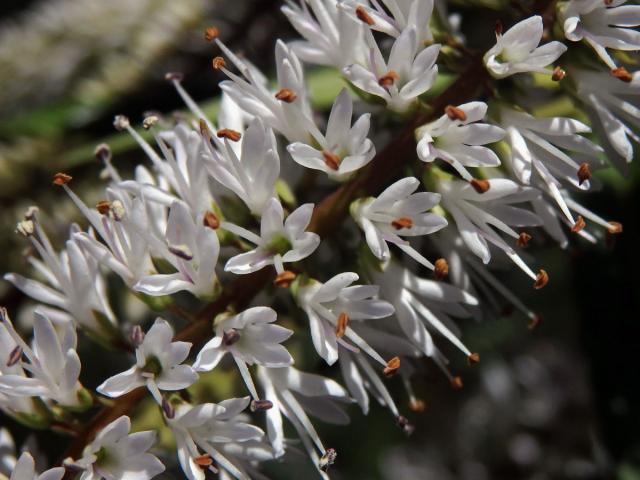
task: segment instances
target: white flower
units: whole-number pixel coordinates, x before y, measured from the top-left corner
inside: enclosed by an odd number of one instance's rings
[[[109,378],[96,389],[99,393],[111,397],[119,397],[141,386],[147,386],[157,403],[162,405],[162,396],[161,391],[175,391],[185,389],[197,381],[198,375],[191,366],[181,364],[189,354],[191,344],[187,342],[172,342],[173,330],[169,323],[158,317],[143,339],[136,349],[136,364],[126,371]]]
[[[152,431],[137,432],[129,434],[131,423],[129,417],[121,416],[101,430],[93,441],[84,450],[82,458],[76,461],[71,462],[67,460],[74,468],[80,468],[84,470],[79,480],[98,480],[102,479],[125,480],[129,479],[142,480],[148,480],[163,472],[165,468],[158,458],[146,451],[156,442],[156,433]]]
[[[35,463],[33,458],[29,452],[24,452],[18,460],[8,480],[61,480],[65,473],[65,469],[62,467],[58,467],[50,469],[38,475],[35,470]]]
[[[326,172],[332,178],[339,180],[345,179],[354,172],[370,162],[375,157],[375,148],[371,140],[367,138],[370,125],[370,114],[362,114],[352,127],[351,124],[353,102],[347,90],[343,89],[335,101],[328,121],[326,133],[322,138],[318,149],[304,143],[297,142],[289,145],[287,149],[295,161],[305,167]]]
[[[55,401],[63,407],[78,408],[86,408],[92,403],[88,393],[79,382],[81,363],[76,351],[77,339],[75,328],[71,322],[67,322],[62,325],[63,331],[58,334],[49,318],[37,310],[34,313],[34,329],[33,348],[29,347],[16,331],[7,315],[2,314],[4,327],[16,345],[15,349],[9,363],[21,363],[22,368],[30,373],[30,377],[24,376],[19,370],[9,374],[0,375],[0,393],[11,396],[38,396]],[[29,362],[21,362],[22,354]]]
[[[216,231],[203,224],[203,216],[199,216],[197,222],[193,217],[187,205],[183,202],[177,200],[171,205],[163,242],[152,235],[147,236],[147,241],[151,244],[156,243],[155,248],[175,268],[176,272],[168,274],[155,274],[142,276],[133,288],[148,295],[156,296],[161,295],[168,295],[185,290],[200,298],[207,299],[215,297],[219,287],[217,276],[215,271],[220,247]]]
[[[514,250],[494,229],[500,230],[517,241],[521,236],[509,226],[540,226],[540,219],[530,211],[510,205],[510,204],[530,201],[539,196],[539,192],[531,188],[523,187],[508,179],[495,178],[486,181],[489,188],[483,193],[479,193],[467,182],[440,180],[437,187],[442,195],[442,205],[453,217],[460,235],[466,246],[486,264],[491,260],[490,243],[504,251],[509,258],[529,276],[536,281],[535,288],[544,287],[548,278],[543,270],[537,275],[533,272]]]
[[[320,237],[315,233],[305,231],[310,222],[313,211],[313,204],[304,204],[291,213],[285,220],[282,206],[277,199],[272,198],[263,213],[261,220],[261,230],[259,236],[241,227],[225,222],[221,222],[221,227],[238,235],[255,244],[256,248],[248,252],[234,256],[225,264],[225,271],[230,271],[236,274],[248,274],[259,270],[269,265],[274,265],[277,272],[281,274],[284,270],[283,264],[301,260],[312,254],[320,243]]]
[[[610,48],[620,50],[631,51],[640,50],[640,32],[630,28],[640,26],[640,5],[624,5],[627,0],[615,0],[611,1],[599,0],[569,0],[560,7],[560,18],[562,22],[566,38],[572,41],[586,40],[600,57],[611,69],[615,69],[616,65],[606,49]]]
[[[265,128],[260,118],[256,116],[239,142],[230,142],[226,137],[222,143],[206,132],[209,155],[205,155],[205,164],[209,172],[220,184],[234,192],[247,206],[252,213],[259,216],[263,213],[270,199],[275,196],[275,185],[280,173],[280,162],[275,138],[271,129]],[[240,142],[240,153],[236,152],[234,145]]]
[[[385,61],[379,48],[371,32],[367,31],[366,39],[369,45],[369,54],[366,66],[354,64],[343,69],[343,73],[347,80],[360,89],[375,96],[382,98],[390,109],[400,112],[404,112],[416,102],[417,98],[431,88],[437,75],[438,69],[436,61],[440,48],[439,44],[431,45],[418,53],[418,42],[416,28],[412,26],[405,29],[395,41],[391,50],[388,62]]]
[[[318,452],[323,456],[327,451],[307,414],[307,412],[325,421],[342,425],[349,423],[349,418],[334,400],[345,402],[350,401],[347,391],[333,380],[317,375],[302,372],[292,367],[276,369],[258,367],[258,378],[265,393],[265,397],[273,403],[273,407],[266,411],[267,433],[276,457],[284,455],[284,428],[282,414],[286,417],[294,427],[308,454],[317,468],[320,462]],[[318,469],[323,479],[328,479],[327,475]]]
[[[637,133],[640,129],[640,110],[637,106],[637,99],[640,94],[640,72],[634,72],[630,83],[622,82],[608,74],[600,72],[583,70],[578,70],[573,73],[578,89],[578,95],[587,107],[593,122],[594,129],[603,142],[603,146],[610,160],[622,171],[633,158],[633,141],[640,144],[640,137]]]
[[[22,356],[21,345],[14,340],[14,336],[5,325],[5,322],[0,322],[0,381],[6,376],[22,377],[26,378],[26,374],[21,362],[15,360],[17,355]],[[5,394],[0,391],[0,408],[3,412],[13,416],[36,416],[36,411],[34,405],[30,397],[19,395],[18,396]],[[0,430],[0,439],[13,441],[4,430]],[[0,309],[0,316],[6,317],[8,312],[2,307]]]
[[[313,120],[302,65],[292,49],[279,40],[276,44],[277,83],[280,88],[274,92],[269,89],[265,78],[255,67],[240,59],[221,42],[216,39],[218,45],[226,56],[239,70],[242,76],[238,76],[230,71],[224,66],[219,67],[231,80],[221,82],[220,87],[239,107],[248,113],[260,119],[269,127],[283,135],[291,142],[298,141],[305,142],[312,138],[320,138],[320,134]]]
[[[592,131],[587,125],[570,118],[557,117],[537,119],[526,113],[503,107],[500,112],[500,121],[507,131],[506,141],[510,148],[509,159],[510,166],[518,180],[525,184],[532,184],[532,173],[535,172],[534,185],[544,189],[554,198],[568,220],[573,225],[575,221],[560,193],[562,186],[560,180],[582,190],[590,189],[590,165],[599,163],[598,156],[602,151],[600,147],[579,134]],[[571,152],[571,157],[565,151]],[[580,160],[580,165],[574,160]]]
[[[419,128],[417,132],[418,141],[417,150],[418,157],[425,162],[431,162],[439,158],[452,166],[466,181],[470,181],[474,178],[465,167],[494,167],[500,165],[500,160],[492,150],[481,145],[497,142],[504,137],[504,132],[500,127],[480,122],[486,115],[487,103],[475,101],[454,107],[450,105],[440,118]]]
[[[417,276],[393,260],[378,269],[372,269],[371,273],[372,279],[380,284],[381,294],[392,302],[396,309],[395,316],[401,329],[409,340],[426,355],[431,358],[442,367],[447,363],[442,354],[435,344],[430,332],[435,332],[447,339],[469,358],[472,354],[459,338],[460,333],[451,317],[466,318],[470,316],[469,310],[464,307],[478,305],[478,300],[468,293],[454,286],[438,281],[428,280]]]
[[[216,336],[211,340],[207,342],[199,353],[193,366],[198,371],[209,371],[215,368],[226,353],[231,353],[253,398],[258,400],[258,396],[247,366],[256,364],[271,368],[279,368],[293,365],[293,359],[285,347],[279,344],[287,340],[294,332],[278,325],[271,325],[278,319],[275,311],[268,307],[254,307],[234,316],[217,319],[215,325]]]
[[[350,17],[344,9],[339,8],[340,3],[335,0],[300,0],[299,6],[292,2],[282,7],[282,11],[287,17],[292,25],[305,40],[296,40],[289,44],[299,58],[308,63],[331,66],[341,68],[353,63],[360,63],[366,56],[366,44],[363,39],[364,27],[361,22]]]
[[[152,230],[148,215],[146,203],[143,197],[138,197],[131,199],[127,191],[107,188],[107,198],[102,205],[101,211],[90,209],[66,184],[62,186],[75,204],[89,221],[104,243],[100,243],[93,236],[86,233],[73,234],[85,250],[97,260],[120,276],[125,283],[132,288],[142,276],[155,272],[151,257],[150,247],[146,238]]]
[[[296,293],[296,301],[308,316],[313,344],[318,354],[330,365],[336,362],[338,358],[338,343],[354,351],[354,348],[344,340],[348,339],[382,365],[386,366],[387,362],[362,339],[346,322],[387,317],[393,314],[394,308],[390,303],[376,298],[378,291],[378,287],[374,285],[350,285],[360,278],[356,273],[346,272],[335,276],[323,284],[314,280],[300,284]]]
[[[239,446],[261,440],[264,434],[259,428],[243,422],[244,418],[241,413],[249,404],[249,397],[225,400],[219,404],[209,403],[194,406],[184,403],[177,406],[174,415],[166,420],[176,439],[178,458],[183,471],[189,480],[204,480],[206,463],[209,463],[209,469],[216,472],[213,462],[221,469],[238,479],[244,480],[249,478],[240,464],[231,454],[236,453]],[[261,460],[271,458],[271,454],[264,449],[254,451],[254,457]],[[202,467],[196,460],[205,462]]]
[[[419,263],[433,270],[434,266],[401,237],[407,236],[411,237],[430,234],[444,228],[447,224],[447,220],[437,214],[425,213],[439,203],[440,199],[440,194],[425,192],[414,193],[420,183],[415,177],[406,177],[389,186],[376,198],[369,198],[358,200],[352,204],[351,210],[354,218],[365,234],[367,243],[373,254],[380,260],[386,260],[390,258],[388,242],[393,243]]]
[[[118,186],[130,192],[138,195],[142,194],[149,200],[169,206],[176,199],[181,199],[186,203],[194,216],[202,214],[211,208],[214,201],[209,188],[208,180],[202,160],[204,152],[204,142],[198,133],[183,123],[179,124],[172,130],[158,132],[154,127],[154,137],[161,152],[162,157],[132,128],[127,120],[124,124],[126,129],[142,148],[152,162],[161,184],[157,186],[152,179],[118,182]]]
[[[30,208],[24,220],[18,225],[28,225],[33,232],[27,235],[42,260],[30,256],[28,260],[35,270],[46,280],[47,284],[12,273],[5,274],[4,278],[13,284],[24,293],[36,300],[52,307],[39,307],[56,323],[72,321],[96,334],[100,334],[105,329],[116,324],[115,317],[108,303],[104,278],[101,274],[97,261],[82,248],[76,240],[72,239],[66,242],[66,249],[59,253],[55,252],[49,239],[37,219],[37,209]],[[71,237],[78,232],[78,227],[74,225],[70,230]]]
[[[542,46],[538,47],[543,35],[543,18],[537,15],[519,22],[502,34],[496,33],[496,44],[484,56],[483,60],[491,75],[500,79],[518,73],[530,72],[551,73],[546,67],[554,62],[567,50],[566,46],[557,41],[550,42]]]
[[[351,15],[367,25],[373,30],[379,31],[396,38],[400,36],[403,31],[410,27],[415,28],[418,44],[424,45],[433,42],[433,36],[429,26],[434,6],[433,0],[382,0],[386,11],[378,1],[372,1],[372,6],[368,6],[369,1],[348,0],[338,4],[343,8],[348,11]]]

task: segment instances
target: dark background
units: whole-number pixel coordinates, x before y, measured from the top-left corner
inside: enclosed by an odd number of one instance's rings
[[[591,246],[575,239],[565,253],[550,245],[540,247],[536,254],[553,279],[547,288],[536,293],[515,273],[502,278],[544,319],[538,328],[530,332],[519,314],[490,317],[480,324],[461,324],[469,349],[482,353],[482,362],[473,368],[456,361],[452,367],[464,376],[465,389],[454,391],[435,367],[425,363],[425,373],[417,381],[417,390],[429,406],[423,414],[407,414],[417,430],[407,439],[386,412],[376,406],[367,418],[352,407],[353,424],[346,428],[320,427],[324,442],[340,452],[334,478],[533,479],[640,479],[639,385],[640,343],[639,217],[640,191],[638,168],[634,165],[630,176],[608,175],[602,191],[583,200],[586,205],[606,218],[623,222],[625,232],[608,245]],[[113,134],[112,117],[122,112],[138,122],[147,109],[170,112],[183,106],[163,76],[166,71],[184,71],[186,89],[200,102],[216,96],[219,77],[209,66],[216,50],[202,40],[203,27],[216,23],[229,46],[243,53],[265,71],[272,72],[274,38],[295,36],[279,11],[279,1],[203,1],[202,16],[172,32],[162,53],[156,53],[147,70],[132,82],[116,85],[96,104],[77,98],[75,89],[87,76],[100,81],[99,63],[109,42],[91,52],[86,64],[78,66],[56,93],[40,99],[38,80],[29,87],[35,95],[0,104],[0,255],[2,271],[27,271],[21,252],[24,245],[13,233],[13,226],[24,207],[36,201],[48,213],[53,236],[61,243],[67,227],[57,225],[67,210],[56,212],[58,199],[48,187],[51,174],[63,167],[79,178],[97,179],[98,166],[88,155],[67,166],[68,152],[91,147]],[[38,1],[0,1],[0,46],[10,25],[33,31],[32,12],[43,4]],[[24,298],[4,281],[0,287],[0,302],[14,312],[24,304]],[[53,433],[38,434],[42,448],[51,458],[61,452],[66,442]],[[309,469],[303,457],[290,468],[272,467],[274,478],[297,478]],[[462,8],[480,25],[490,24],[501,12]],[[21,79],[0,56],[0,88]],[[141,156],[136,150],[125,150],[117,156],[119,168],[130,169]],[[9,427],[20,442],[27,432],[2,415],[0,423]],[[403,411],[408,411],[399,381],[390,383]],[[163,26],[146,23],[143,15],[134,28],[151,32]],[[36,58],[21,58],[26,62],[41,62],[46,72],[46,51]],[[16,57],[22,57],[20,41],[11,45]],[[99,361],[90,358],[84,363],[99,369]],[[73,42],[72,28],[64,33]],[[128,34],[113,30],[113,36]]]

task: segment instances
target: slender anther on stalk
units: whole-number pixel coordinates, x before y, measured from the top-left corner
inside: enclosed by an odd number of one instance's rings
[[[489,180],[477,179],[473,178],[475,179],[470,180],[469,182],[476,192],[480,194],[487,192],[490,188],[490,184]]]
[[[546,286],[549,280],[549,277],[547,273],[544,269],[540,269],[539,273],[537,274],[536,279],[534,283],[534,289],[540,289]]]
[[[524,247],[528,246],[529,243],[532,238],[533,237],[529,234],[525,232],[521,232],[516,242],[517,246],[520,247]]]
[[[297,94],[291,90],[287,88],[284,88],[280,90],[275,94],[275,98],[286,103],[293,103],[297,98]]]
[[[355,10],[357,18],[366,24],[370,26],[374,25],[375,23],[374,19],[368,14],[366,10],[362,5],[358,5]]]
[[[590,180],[592,176],[592,175],[589,164],[585,163],[582,163],[579,168],[577,172],[579,183],[581,185],[586,181]]]

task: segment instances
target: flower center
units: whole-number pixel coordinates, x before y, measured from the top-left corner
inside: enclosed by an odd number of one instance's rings
[[[292,245],[288,238],[283,235],[279,234],[272,237],[268,243],[267,242],[266,248],[270,253],[283,255],[292,249]]]
[[[162,371],[162,366],[160,360],[155,356],[150,356],[146,358],[146,362],[142,369],[143,372],[146,373],[151,374],[155,376],[159,375]]]

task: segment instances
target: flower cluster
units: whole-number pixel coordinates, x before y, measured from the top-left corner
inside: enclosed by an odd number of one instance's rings
[[[210,120],[182,86],[180,73],[166,74],[192,115],[172,121],[155,114],[144,118],[142,133],[124,116],[115,117],[115,129],[131,136],[147,157],[127,179],[114,167],[107,145],[97,147],[96,156],[104,163],[107,183],[101,202],[89,207],[76,192],[72,176],[58,172],[53,179],[86,218],[86,227],[72,226],[63,251],[55,250],[32,207],[16,228],[34,246],[29,261],[39,279],[8,272],[4,278],[42,305],[35,310],[31,345],[19,334],[4,310],[0,330],[0,410],[30,426],[55,426],[79,433],[63,466],[83,479],[149,479],[163,471],[171,457],[155,447],[155,431],[130,433],[132,409],[148,392],[176,446],[175,459],[190,480],[203,480],[207,471],[238,480],[255,476],[261,462],[285,457],[293,442],[285,436],[284,417],[289,421],[320,475],[326,477],[339,452],[325,447],[310,416],[336,424],[349,423],[346,407],[355,402],[366,415],[372,394],[407,434],[413,430],[385,380],[399,374],[414,412],[425,408],[411,386],[423,356],[434,361],[457,388],[461,378],[449,371],[446,353],[451,344],[473,365],[481,355],[468,348],[454,319],[479,318],[496,293],[525,313],[534,325],[538,318],[488,267],[506,259],[531,279],[536,290],[548,285],[549,273],[521,250],[531,242],[535,227],[565,247],[571,232],[594,242],[602,232],[587,230],[593,224],[613,234],[623,231],[619,223],[605,221],[572,198],[598,184],[592,173],[609,159],[622,168],[633,158],[632,141],[639,142],[640,110],[631,102],[638,93],[638,73],[630,74],[614,51],[639,49],[638,33],[627,28],[640,24],[640,7],[622,5],[625,1],[571,0],[559,3],[556,19],[570,42],[587,41],[612,70],[602,71],[556,39],[540,46],[541,39],[553,36],[553,26],[534,11],[505,32],[496,28],[496,44],[485,52],[463,44],[464,37],[446,27],[446,10],[430,0],[303,0],[286,4],[282,11],[304,40],[275,43],[276,76],[273,80],[226,46],[212,26],[204,36],[215,45],[214,69],[224,77],[218,118]],[[119,349],[128,366],[113,371],[92,394],[79,382],[81,364],[77,349],[77,329],[106,348]],[[352,88],[340,90],[326,116],[313,105],[304,64],[324,65]],[[127,290],[161,315],[147,330],[115,315],[106,286]],[[530,106],[547,78],[547,84],[574,96],[582,117],[537,117]],[[231,360],[249,395],[212,402],[197,386],[230,367]],[[300,349],[311,345],[328,366],[338,364],[345,388],[333,379],[306,372]],[[33,457],[22,454],[11,478],[57,479],[63,474],[59,466],[35,477]],[[101,407],[98,420],[83,428],[74,414]],[[447,89],[440,84],[442,73],[456,78]],[[567,63],[551,68],[565,53]]]

